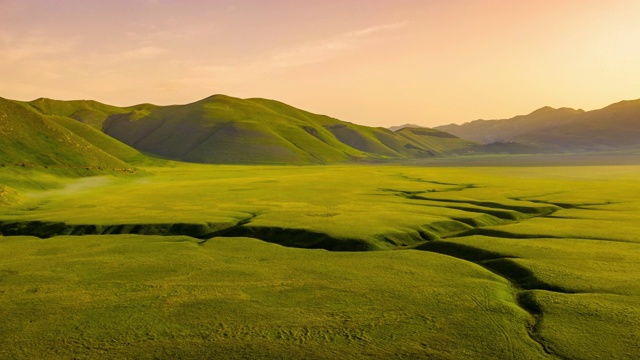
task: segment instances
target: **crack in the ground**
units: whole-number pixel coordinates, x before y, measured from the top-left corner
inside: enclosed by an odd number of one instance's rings
[[[462,187],[466,189],[471,188],[477,188],[478,186],[474,184],[462,184],[443,182],[439,181],[427,180],[420,178],[407,176],[402,174],[397,175],[401,178],[408,180],[417,182],[433,184],[438,185],[457,186]]]
[[[0,221],[0,232],[1,236],[28,235],[45,238],[61,235],[77,235],[128,234],[173,236],[182,235],[199,239],[202,246],[215,237],[249,237],[290,247],[328,250],[333,251],[366,251],[384,248],[413,249],[446,255],[475,264],[506,280],[513,290],[514,302],[531,316],[532,322],[527,328],[528,335],[548,357],[562,358],[545,343],[540,333],[540,325],[543,320],[543,314],[531,291],[548,291],[567,294],[577,293],[546,282],[537,277],[534,272],[519,264],[515,257],[449,241],[454,238],[478,235],[512,239],[548,239],[561,238],[553,235],[529,234],[519,234],[488,227],[499,227],[538,217],[545,217],[551,220],[562,217],[554,214],[560,210],[567,209],[598,210],[587,207],[608,205],[612,202],[580,204],[572,204],[520,198],[509,198],[513,201],[522,201],[524,204],[504,204],[499,202],[465,199],[445,199],[423,196],[427,193],[461,191],[475,186],[430,181],[401,175],[401,177],[415,181],[455,187],[437,190],[417,191],[407,191],[391,189],[378,189],[416,202],[411,204],[455,209],[471,213],[478,213],[493,217],[496,223],[485,224],[472,218],[452,219],[473,228],[461,231],[449,232],[435,227],[429,231],[418,229],[414,237],[418,245],[407,245],[392,236],[380,234],[370,239],[340,238],[324,233],[309,230],[271,226],[258,226],[250,223],[259,215],[254,213],[235,222],[190,224],[186,223],[101,225],[73,225],[62,222],[27,221]],[[584,240],[616,241],[623,242],[619,240],[593,238]]]
[[[614,204],[617,202],[610,201],[593,203],[577,203],[556,202],[536,199],[532,199],[524,197],[510,197],[510,199],[518,201],[528,201],[534,203],[553,205],[559,207],[563,209],[568,209],[591,210],[598,210],[600,209],[589,208],[592,206],[604,206]]]
[[[573,239],[591,241],[615,242],[624,243],[636,243],[636,241],[607,238],[592,237],[578,236],[574,237],[550,235],[551,234],[532,234],[516,233],[498,230],[499,229],[491,229],[478,227],[473,229],[442,237],[442,239],[453,239],[478,235],[503,239],[523,240],[532,239],[565,239],[569,238]],[[510,224],[501,224],[492,226],[501,226],[508,225]]]
[[[217,237],[248,237],[289,247],[316,249],[323,249],[333,251],[360,251],[381,250],[373,241],[354,238],[338,238],[319,232],[303,229],[298,229],[269,226],[247,226],[258,214],[250,214],[252,215],[236,222],[214,223],[171,223],[137,224],[98,225],[76,224],[68,224],[64,222],[30,221],[0,221],[0,236],[33,236],[44,239],[59,236],[70,235],[74,236],[89,235],[115,235],[124,234],[170,236],[188,236],[200,240],[199,244],[204,245],[210,240]]]
[[[182,235],[204,240],[228,229],[242,224],[246,221],[250,221],[255,215],[237,222],[211,223],[161,223],[139,224],[114,224],[110,225],[90,224],[68,224],[64,222],[48,221],[0,221],[0,235],[5,236],[33,236],[44,239],[56,236],[69,235],[109,235],[126,234],[172,236],[178,236]]]
[[[538,344],[545,354],[554,358],[563,359],[560,355],[553,351],[544,341],[540,334],[540,325],[543,320],[543,314],[538,304],[531,295],[533,290],[542,290],[567,294],[573,294],[578,293],[548,283],[540,279],[530,270],[514,261],[515,257],[466,245],[443,241],[430,241],[412,249],[431,252],[449,256],[473,263],[508,281],[514,292],[514,302],[522,309],[530,315],[532,322],[527,328],[527,333],[531,340]]]
[[[547,215],[555,212],[561,209],[560,207],[550,204],[547,206],[537,206],[515,205],[511,205],[488,201],[482,201],[466,199],[446,199],[425,197],[419,195],[415,195],[407,198],[414,200],[422,200],[438,202],[475,205],[481,207],[506,210],[515,211],[524,214],[535,216]]]

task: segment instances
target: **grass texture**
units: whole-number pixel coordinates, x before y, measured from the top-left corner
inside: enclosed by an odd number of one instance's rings
[[[640,211],[639,166],[522,167],[476,168],[351,165],[329,166],[223,166],[175,164],[171,167],[146,167],[138,174],[94,176],[79,178],[15,167],[0,167],[0,252],[0,315],[4,321],[0,334],[0,358],[316,358],[557,359],[634,359],[640,346],[640,246],[636,232]]]

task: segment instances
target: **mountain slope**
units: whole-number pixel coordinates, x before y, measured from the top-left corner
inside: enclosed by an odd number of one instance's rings
[[[548,107],[537,110],[530,114],[502,120],[479,120],[459,125],[454,124],[436,127],[437,129],[449,132],[463,138],[484,143],[499,142],[513,142],[541,146],[551,149],[570,151],[591,151],[624,149],[636,147],[640,144],[640,100],[618,102],[599,110],[585,111],[565,108],[555,109]]]
[[[124,168],[130,167],[128,164],[96,146],[58,123],[50,117],[44,116],[33,109],[18,102],[0,98],[0,161],[4,164],[23,164],[29,166],[48,166],[72,168],[85,167]]]
[[[405,127],[395,131],[395,133],[413,142],[421,145],[422,147],[430,149],[436,153],[443,153],[460,152],[478,145],[471,141],[462,139],[452,134],[435,129],[423,128]]]
[[[406,124],[395,126],[388,127],[389,130],[396,132],[399,130],[406,128],[426,128],[424,127],[419,125],[407,123]]]
[[[39,113],[48,119],[60,125],[105,152],[129,164],[136,165],[161,165],[167,162],[150,157],[102,132],[103,123],[107,117],[113,114],[127,113],[136,109],[144,109],[154,105],[144,104],[123,108],[105,104],[91,100],[77,100],[67,101],[42,98],[28,102],[12,101]]]
[[[78,136],[105,152],[129,164],[136,165],[163,165],[166,161],[150,157],[131,147],[96,129],[71,118],[61,117],[51,117],[51,120],[64,127]]]
[[[111,115],[104,121],[103,131],[111,136],[142,151],[173,159],[193,162],[216,163],[292,163],[296,164],[337,162],[364,159],[384,159],[426,157],[447,150],[447,146],[443,145],[436,149],[383,128],[373,128],[345,122],[327,116],[310,113],[276,101],[264,99],[240,99],[222,95],[215,95],[187,105],[162,106],[149,106],[145,108]]]
[[[478,120],[459,125],[453,124],[435,127],[438,129],[453,134],[462,138],[483,143],[487,143],[511,141],[518,137],[534,132],[542,131],[554,128],[562,124],[573,122],[584,111],[567,108],[556,109],[549,107],[544,107],[526,115],[521,115],[509,119],[497,120]]]
[[[44,98],[40,98],[26,103],[35,109],[40,113],[44,115],[50,115],[71,118],[100,130],[102,129],[102,124],[107,117],[112,114],[129,112],[133,109],[132,107],[126,108],[122,108],[104,104],[93,100],[83,100],[63,101]]]

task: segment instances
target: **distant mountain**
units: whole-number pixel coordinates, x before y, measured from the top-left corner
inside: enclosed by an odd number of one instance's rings
[[[390,130],[395,132],[396,131],[406,128],[424,128],[424,127],[419,125],[407,123],[408,124],[405,124],[397,126],[392,126],[388,128]]]
[[[613,150],[632,148],[640,146],[640,100],[618,102],[599,110],[587,111],[564,108],[556,109],[549,107],[544,107],[529,114],[508,119],[500,120],[479,120],[459,125],[454,124],[436,127],[440,130],[452,133],[462,138],[483,143],[504,142],[517,142],[522,144],[533,145],[551,150],[564,151],[590,151]]]
[[[479,145],[471,141],[462,139],[449,133],[434,129],[425,128],[406,127],[395,131],[395,134],[399,135],[413,143],[420,144],[422,147],[430,149],[436,154],[464,153],[468,153],[470,149]]]
[[[427,157],[458,149],[462,140],[451,141],[451,137],[443,136],[424,135],[407,136],[382,128],[367,127],[346,122],[327,116],[310,113],[277,101],[262,99],[240,99],[222,95],[215,95],[190,104],[169,106],[146,106],[124,113],[115,113],[108,116],[102,126],[105,133],[141,151],[176,160],[205,163],[268,163],[299,164],[384,159]],[[433,129],[433,134],[442,132]]]

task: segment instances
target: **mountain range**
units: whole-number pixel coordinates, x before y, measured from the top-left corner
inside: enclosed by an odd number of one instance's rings
[[[63,101],[42,98],[29,102],[0,99],[0,140],[0,158],[3,162],[78,167],[87,165],[111,168],[118,168],[153,161],[147,155],[158,158],[203,163],[228,163],[299,164],[422,158],[462,151],[476,144],[438,130],[406,128],[396,133],[387,129],[363,126],[304,111],[277,101],[262,99],[240,99],[222,95],[215,95],[196,102],[184,105],[161,106],[142,104],[129,107],[117,107],[89,100]]]
[[[446,125],[431,129],[408,124],[389,129],[363,126],[308,112],[274,100],[260,99],[242,99],[221,95],[215,95],[186,105],[161,106],[146,104],[124,107],[113,106],[90,100],[64,101],[41,98],[28,103],[0,98],[0,164],[93,169],[125,169],[138,165],[160,164],[164,159],[203,163],[264,164],[315,164],[361,161],[379,161],[486,153],[533,153],[627,149],[636,148],[640,142],[640,100],[619,102],[603,109],[588,112],[566,108],[557,109],[546,107],[525,115],[503,120],[479,120],[459,125]]]
[[[452,150],[463,148],[471,143],[454,137],[437,137],[440,131],[416,134],[395,133],[386,129],[369,127],[353,124],[327,116],[310,113],[276,101],[263,99],[240,99],[222,95],[215,95],[194,103],[174,106],[146,106],[127,113],[115,114],[106,118],[102,125],[103,132],[142,151],[168,158],[192,162],[217,163],[321,163],[373,159],[388,159],[426,157]]]
[[[501,120],[477,120],[459,125],[453,124],[435,127],[437,129],[450,133],[465,139],[485,144],[496,143],[515,142],[557,152],[596,151],[635,149],[640,147],[640,99],[619,102],[598,110],[586,111],[567,108],[560,108],[544,107],[529,114]]]

